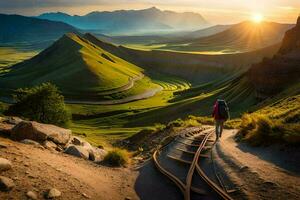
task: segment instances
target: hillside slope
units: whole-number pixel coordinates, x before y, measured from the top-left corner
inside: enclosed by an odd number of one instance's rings
[[[249,79],[253,84],[257,92],[257,96],[260,98],[265,98],[273,95],[283,90],[288,86],[293,84],[299,82],[300,74],[300,16],[297,23],[295,27],[287,31],[284,38],[280,49],[276,55],[271,59],[265,59],[260,63],[252,66],[248,73]]]
[[[270,22],[255,23],[247,21],[232,26],[224,31],[213,35],[190,40],[186,40],[175,43],[170,43],[161,48],[168,49],[183,51],[220,51],[224,53],[252,51],[255,50],[279,43],[282,39],[285,31],[293,26],[289,24],[282,24]]]
[[[135,64],[144,68],[146,72],[151,74],[151,72],[158,73],[162,73],[180,77],[181,78],[191,81],[196,84],[209,82],[229,76],[231,76],[239,72],[248,70],[251,64],[260,62],[265,57],[271,57],[278,51],[280,44],[278,44],[262,49],[247,53],[219,55],[206,55],[182,53],[165,51],[145,51],[132,49],[121,46],[116,46],[112,44],[101,41],[91,34],[85,34],[84,37],[105,50],[127,61]]]
[[[62,22],[56,22],[43,19],[39,19],[17,15],[10,15],[0,14],[1,27],[0,34],[0,43],[19,42],[39,42],[46,40],[56,40],[64,34],[68,32],[77,32],[76,28],[72,26]]]
[[[106,95],[116,92],[120,92],[131,88],[130,85],[133,85],[134,80],[139,80],[144,78],[143,69],[125,61],[98,47],[92,43],[76,34],[67,34],[54,43],[53,45],[31,59],[13,66],[9,72],[2,75],[0,82],[3,88],[15,89],[22,87],[27,87],[39,84],[45,82],[51,82],[57,85],[64,95],[76,98],[82,96],[86,99],[90,99],[87,97],[94,97]]]

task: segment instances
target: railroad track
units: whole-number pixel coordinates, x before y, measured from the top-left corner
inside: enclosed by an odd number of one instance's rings
[[[176,184],[182,193],[185,200],[198,199],[214,199],[232,200],[232,198],[215,182],[208,177],[202,168],[203,159],[210,157],[209,151],[214,144],[214,140],[211,139],[215,129],[208,129],[203,131],[198,128],[191,128],[182,133],[171,142],[164,146],[154,152],[153,157],[154,163],[158,170]]]

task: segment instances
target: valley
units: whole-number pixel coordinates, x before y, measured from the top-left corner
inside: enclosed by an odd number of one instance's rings
[[[86,199],[139,200],[182,199],[189,200],[202,199],[243,200],[254,199],[263,200],[298,199],[300,192],[299,183],[300,152],[300,16],[295,14],[295,6],[262,1],[255,4],[269,5],[267,13],[249,13],[256,5],[239,1],[217,2],[196,2],[189,6],[189,2],[173,3],[168,2],[160,3],[126,1],[126,11],[123,3],[103,1],[99,2],[63,1],[51,1],[13,4],[13,0],[0,5],[0,199]]]

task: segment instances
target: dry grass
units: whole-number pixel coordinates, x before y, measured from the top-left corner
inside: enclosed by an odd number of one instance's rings
[[[126,166],[129,162],[129,154],[126,150],[117,148],[114,149],[108,152],[104,159],[104,162],[112,166],[120,167],[121,166]]]

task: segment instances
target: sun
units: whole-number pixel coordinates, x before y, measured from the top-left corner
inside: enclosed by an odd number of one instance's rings
[[[253,13],[252,20],[253,22],[257,23],[261,23],[262,22],[264,18],[262,14],[256,13],[254,15]]]

